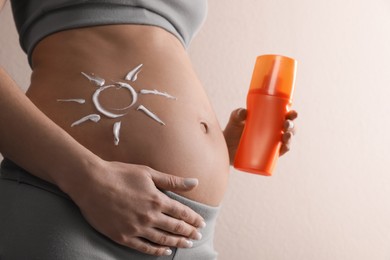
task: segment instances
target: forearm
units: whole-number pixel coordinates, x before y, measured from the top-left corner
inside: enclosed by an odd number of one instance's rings
[[[38,177],[53,183],[65,189],[70,186],[76,184],[75,181],[88,178],[86,169],[90,166],[99,163],[99,158],[87,149],[81,145],[62,129],[52,121],[35,106],[17,86],[15,82],[10,78],[4,70],[0,67],[0,120],[1,124],[0,131],[0,151],[3,155]]]

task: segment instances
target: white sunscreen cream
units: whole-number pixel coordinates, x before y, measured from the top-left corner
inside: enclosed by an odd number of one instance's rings
[[[75,102],[80,104],[84,104],[86,102],[85,99],[57,99],[58,102]]]
[[[116,114],[109,111],[102,107],[99,100],[99,96],[101,92],[109,88],[118,87],[114,85],[107,85],[109,86],[104,86],[97,89],[93,95],[92,99],[96,109],[104,115],[111,118],[117,118],[125,115],[127,113],[121,114]],[[130,105],[124,108],[118,109],[114,109],[117,110],[124,110],[128,108],[129,108],[135,104],[138,98],[138,94],[136,92],[133,87],[126,83],[120,82],[116,82],[119,86],[119,88],[124,88],[128,90],[129,90],[132,95],[132,101]]]
[[[116,114],[109,111],[103,108],[100,103],[99,98],[100,93],[106,89],[109,88],[116,87],[113,85],[109,85],[107,86],[101,87],[97,89],[94,93],[92,97],[93,103],[98,111],[104,115],[110,118],[117,118],[125,115],[127,113],[121,114]]]
[[[162,125],[166,125],[159,117],[149,110],[142,105],[140,105],[137,109],[137,111],[140,110],[150,117],[151,118],[153,119]]]
[[[71,126],[72,127],[73,127],[80,124],[85,122],[88,121],[92,121],[96,123],[101,119],[100,115],[96,114],[92,114],[88,115],[74,122]]]
[[[131,104],[124,108],[118,109],[114,109],[117,110],[124,110],[131,107],[132,106],[137,102],[138,96],[138,95],[134,88],[130,85],[126,83],[120,82],[115,82],[121,87],[119,88],[124,88],[129,90],[132,96],[132,100]]]
[[[113,126],[114,142],[114,143],[117,147],[119,144],[119,137],[121,125],[121,121],[117,122],[115,122]]]
[[[133,82],[137,80],[138,73],[140,72],[143,65],[144,64],[141,64],[139,65],[135,68],[129,72],[127,74],[125,77],[126,80],[131,81]]]
[[[161,92],[155,89],[153,90],[142,89],[141,91],[140,89],[140,94],[150,94],[157,95],[165,97],[169,99],[177,100],[177,98],[165,92]]]
[[[149,90],[151,89],[142,89],[138,92],[129,84],[121,81],[113,83],[112,85],[105,85],[105,79],[104,79],[93,74],[93,73],[89,75],[83,72],[80,73],[92,83],[98,87],[92,95],[92,102],[97,110],[106,117],[115,119],[126,115],[129,111],[123,112],[127,109],[135,105],[138,100],[138,94],[147,95],[156,95],[170,99],[177,100],[177,98],[165,92],[158,91],[157,89]],[[127,106],[123,108],[104,108],[100,102],[99,97],[101,92],[109,88],[118,88],[116,89],[124,88],[128,90],[132,97],[131,103]],[[71,127],[79,125],[85,122],[90,121],[97,123],[102,117],[98,114],[90,114],[72,123]],[[138,75],[142,69],[143,64],[140,64],[125,75],[125,80],[133,82],[137,80]],[[142,105],[139,105],[136,110],[141,111],[146,115],[157,122],[162,125],[166,125],[158,116]],[[112,129],[114,137],[114,144],[118,147],[120,138],[121,121],[119,121],[114,123]],[[85,104],[87,100],[79,98],[69,98],[65,99],[57,99],[57,102],[73,102],[81,104]],[[109,111],[110,110],[123,111],[121,112],[114,113]]]
[[[102,86],[105,84],[105,80],[104,79],[99,77],[92,74],[93,75],[89,75],[83,72],[80,73],[88,79],[88,80],[96,85],[101,87]]]

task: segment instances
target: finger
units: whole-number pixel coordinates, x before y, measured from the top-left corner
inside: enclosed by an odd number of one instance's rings
[[[119,243],[125,246],[129,247],[138,251],[145,254],[159,256],[168,256],[172,254],[172,250],[168,247],[156,245],[151,244],[144,240],[139,238],[132,238],[128,241],[124,241],[123,243]]]
[[[235,110],[231,113],[229,120],[229,122],[228,124],[235,126],[239,126],[241,127],[243,125],[247,115],[247,110],[244,108],[239,108]]]
[[[159,172],[154,170],[150,171],[152,178],[152,179],[156,186],[157,187],[164,190],[171,191],[186,191],[190,190],[194,188],[198,185],[198,179],[192,178],[184,178]]]
[[[288,144],[283,144],[280,149],[279,154],[279,156],[281,156],[285,154],[289,151],[290,151],[290,145]]]
[[[289,151],[291,146],[291,142],[292,136],[293,136],[291,132],[287,132],[283,134],[282,139],[282,144],[279,153],[280,157]]]
[[[167,202],[168,203],[164,203],[164,207],[161,212],[176,219],[181,220],[182,220],[191,225],[197,228],[202,228],[206,225],[203,218],[198,214],[190,208],[176,201],[171,199],[166,196]]]
[[[294,126],[294,122],[292,120],[286,119],[288,120],[285,120],[283,129],[285,133],[286,132],[293,130],[295,125]]]
[[[169,234],[169,233],[155,229],[148,229],[143,237],[149,241],[150,241],[158,245],[165,246],[183,248],[190,248],[193,246],[193,242],[189,239]]]
[[[289,132],[287,132],[283,134],[282,137],[282,144],[288,144],[290,143],[293,136],[293,133]]]
[[[296,133],[296,128],[294,122],[295,121],[289,120],[288,119],[284,122],[283,131],[285,133],[289,132],[292,133],[294,136]]]
[[[190,225],[184,221],[176,219],[166,215],[161,216],[158,221],[160,222],[156,223],[155,227],[170,233],[182,236],[195,240],[199,240],[202,238],[202,234],[198,231],[198,229],[191,225]]]
[[[293,110],[289,111],[286,115],[286,119],[293,120],[297,118],[298,116],[298,115],[297,111]]]
[[[226,140],[230,142],[232,138],[230,137],[234,137],[238,136],[237,142],[238,140],[239,142],[239,136],[241,136],[241,134],[244,128],[245,122],[245,120],[247,116],[247,110],[243,108],[239,108],[239,109],[234,110],[231,114],[228,122],[223,132]],[[234,138],[232,139],[237,139],[235,138]]]

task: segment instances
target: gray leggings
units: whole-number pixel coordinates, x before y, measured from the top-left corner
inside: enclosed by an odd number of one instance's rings
[[[11,260],[87,260],[91,259],[108,260],[122,260],[164,259],[207,260],[216,259],[217,255],[213,247],[214,229],[219,208],[206,205],[193,201],[170,192],[165,192],[168,196],[190,207],[204,217],[207,225],[201,232],[203,236],[202,241],[195,241],[192,249],[184,249],[172,248],[172,256],[157,257],[143,254],[129,248],[117,244],[95,230],[86,222],[76,205],[72,202],[68,196],[55,186],[28,173],[10,161],[6,159],[1,163],[0,176],[0,259]]]

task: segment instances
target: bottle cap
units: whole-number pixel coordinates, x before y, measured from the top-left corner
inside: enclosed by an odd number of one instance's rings
[[[295,78],[297,61],[291,58],[279,55],[263,55],[257,57],[256,63],[254,69],[250,86],[250,91],[285,98],[292,100],[292,96],[294,89]]]

